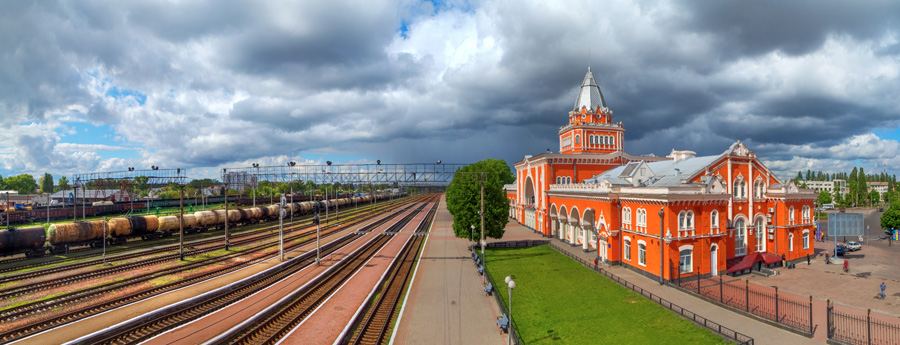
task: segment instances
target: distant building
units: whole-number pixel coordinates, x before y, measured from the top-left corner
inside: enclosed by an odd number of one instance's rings
[[[887,193],[886,192],[888,191],[888,187],[889,183],[887,182],[868,182],[868,190],[870,193],[873,189],[881,194]]]
[[[829,193],[833,194],[835,190],[839,191],[842,197],[848,193],[848,189],[846,186],[846,180],[840,179],[836,179],[832,181],[823,181],[801,180],[798,181],[798,185],[803,185],[805,184],[808,189],[811,189],[818,193],[824,190],[829,192]]]
[[[89,190],[77,189],[77,195],[75,190],[63,190],[51,194],[50,198],[57,201],[61,204],[70,204],[73,197],[77,197],[79,204],[83,199],[87,202],[106,201],[132,201],[132,194],[129,190],[107,189]]]

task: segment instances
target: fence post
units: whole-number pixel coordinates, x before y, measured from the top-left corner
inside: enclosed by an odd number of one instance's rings
[[[700,268],[701,267],[697,266],[697,291],[698,295],[702,296],[700,288]]]
[[[778,290],[778,288],[776,285],[775,288],[775,320],[776,322],[780,322],[779,311]]]
[[[720,303],[723,303],[724,298],[723,297],[723,279],[721,275],[720,278]]]
[[[745,308],[748,313],[749,311],[749,280],[745,281],[746,285],[745,286]]]
[[[813,333],[813,304],[813,298],[810,294],[809,299],[809,319],[810,335],[814,334]]]
[[[827,299],[826,302],[826,335],[826,339],[830,339],[832,335],[831,333],[832,323],[832,316],[831,303],[830,299]]]
[[[871,340],[871,309],[868,309],[867,312],[867,343],[870,345],[871,345],[872,341]]]

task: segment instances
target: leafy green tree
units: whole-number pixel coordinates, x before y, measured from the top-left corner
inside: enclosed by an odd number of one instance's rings
[[[20,174],[20,175],[9,177],[6,180],[7,188],[17,191],[20,194],[30,194],[34,193],[38,186],[36,181],[32,175],[28,174]]]
[[[53,191],[54,185],[54,181],[52,175],[48,173],[45,173],[43,177],[42,176],[40,180],[41,192],[44,193],[52,193]]]
[[[137,190],[143,192],[147,192],[149,188],[149,177],[141,175],[134,178],[134,180],[135,186]]]
[[[868,198],[871,204],[873,205],[877,204],[881,202],[881,196],[879,192],[873,189],[869,194]]]
[[[860,168],[857,177],[857,186],[856,203],[865,203],[868,198],[868,191],[867,178],[864,172],[864,168]]]
[[[478,213],[481,205],[481,195],[478,174],[466,174],[470,172],[485,172],[484,193],[484,225],[485,237],[502,238],[508,218],[509,205],[507,197],[503,190],[503,185],[515,182],[515,176],[511,173],[510,168],[504,160],[486,159],[466,166],[459,169],[447,189],[447,205],[449,212],[454,216],[453,230],[456,237],[469,239],[476,241],[480,237],[481,225],[481,219]],[[476,231],[472,232],[470,226],[474,226]]]
[[[886,230],[891,229],[900,229],[900,203],[892,202],[890,207],[882,215],[880,221],[881,227]]]
[[[829,204],[832,203],[832,198],[831,193],[830,193],[826,190],[822,190],[819,194],[818,200],[817,200],[819,205]]]
[[[1,174],[0,177],[0,190],[3,190],[7,188],[5,181],[2,176]]]
[[[61,176],[59,179],[58,184],[59,190],[66,190],[70,188],[69,183],[66,176]]]

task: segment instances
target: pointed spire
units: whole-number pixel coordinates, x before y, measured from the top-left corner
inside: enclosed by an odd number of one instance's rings
[[[601,91],[589,67],[576,99],[574,111],[578,112],[583,106],[594,111],[599,105],[602,109],[607,107]]]

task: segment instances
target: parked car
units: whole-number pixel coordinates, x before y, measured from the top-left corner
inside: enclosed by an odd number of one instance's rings
[[[838,256],[842,256],[845,254],[846,250],[844,246],[844,245],[839,244],[837,245],[836,246],[836,255]]]
[[[861,244],[855,241],[851,241],[847,243],[846,247],[848,251],[857,251],[861,249]]]

